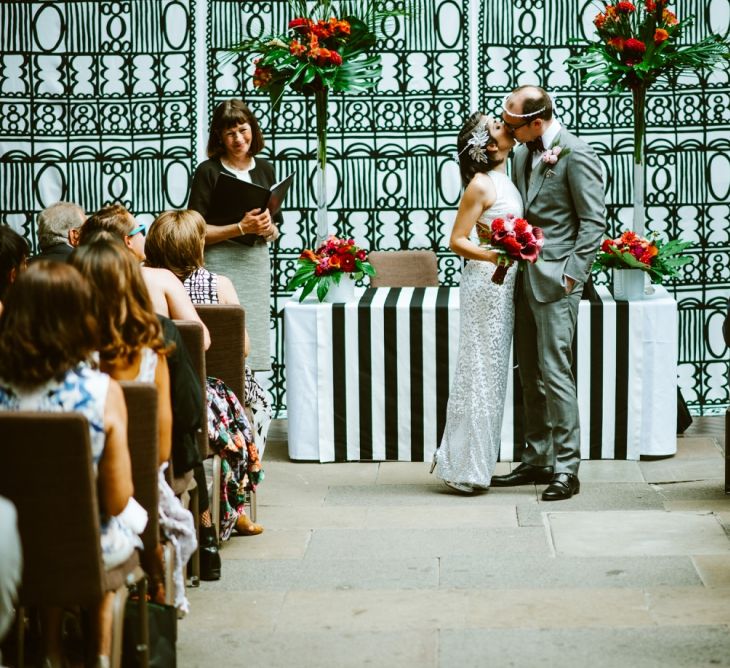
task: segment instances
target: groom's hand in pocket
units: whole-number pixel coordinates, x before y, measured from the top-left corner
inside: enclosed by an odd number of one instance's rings
[[[563,280],[564,278],[564,286],[566,294],[570,294],[572,292],[576,282],[574,279],[564,274]]]

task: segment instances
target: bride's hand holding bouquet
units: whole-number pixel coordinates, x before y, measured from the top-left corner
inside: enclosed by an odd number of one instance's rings
[[[489,223],[477,222],[476,228],[481,246],[493,251],[497,254],[497,267],[491,279],[494,283],[503,284],[508,269],[516,261],[519,268],[526,262],[533,263],[537,261],[544,243],[544,236],[541,228],[530,225],[526,219],[509,215],[502,218],[495,218]]]

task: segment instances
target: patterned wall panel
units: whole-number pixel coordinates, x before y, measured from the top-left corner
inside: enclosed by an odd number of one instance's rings
[[[194,19],[190,0],[155,0],[39,2],[8,0],[0,3],[0,155],[0,220],[23,232],[35,245],[34,216],[40,209],[60,199],[76,201],[90,211],[113,201],[120,201],[147,221],[162,209],[184,205],[193,162],[194,139],[197,128],[194,74],[190,65],[194,51]]]
[[[677,82],[656,84],[647,97],[647,229],[672,237],[679,237],[694,242],[694,262],[679,279],[667,285],[679,302],[680,325],[679,376],[682,392],[692,408],[715,413],[728,404],[728,362],[721,326],[730,290],[730,255],[729,222],[730,166],[728,157],[730,121],[730,84],[727,71],[699,76],[683,75]],[[565,61],[576,48],[571,39],[594,39],[593,18],[597,11],[596,3],[586,0],[575,3],[537,0],[500,1],[480,4],[479,39],[480,107],[497,114],[505,94],[513,87],[524,84],[540,84],[553,93],[561,122],[590,142],[597,152],[605,174],[609,227],[612,234],[632,224],[632,102],[629,94],[609,95],[602,89],[582,87],[577,77],[566,70]],[[727,36],[730,17],[730,4],[725,0],[681,0],[672,6],[680,18],[695,14],[697,21],[685,38],[687,42],[711,32]],[[611,280],[606,274],[598,282]]]
[[[54,2],[2,1],[0,11],[0,222],[9,223],[35,244],[34,214],[59,197],[78,202],[89,210],[120,199],[146,221],[165,208],[185,206],[191,171],[202,156],[202,142],[212,109],[222,99],[242,95],[259,115],[278,174],[298,173],[288,201],[282,236],[271,262],[275,288],[271,311],[276,360],[270,386],[278,409],[286,408],[279,310],[299,251],[314,238],[314,120],[311,102],[289,93],[275,119],[267,99],[252,88],[250,59],[225,60],[226,47],[259,28],[282,31],[290,18],[287,0],[58,0]],[[372,249],[431,248],[438,253],[442,281],[457,285],[460,266],[446,246],[459,195],[458,174],[452,156],[457,129],[474,106],[496,114],[509,89],[523,83],[542,84],[554,93],[561,121],[593,143],[607,177],[607,199],[611,232],[631,222],[631,99],[583,87],[564,65],[574,48],[570,38],[591,36],[595,5],[588,0],[421,0],[418,16],[389,24],[378,50],[383,54],[384,78],[376,90],[367,95],[331,97],[329,167],[331,222]],[[726,72],[682,79],[680,86],[658,85],[648,96],[648,228],[695,241],[695,262],[672,287],[680,306],[680,383],[694,409],[710,411],[729,403],[726,354],[720,331],[726,296],[730,293],[729,180],[730,85]],[[710,30],[726,36],[730,19],[730,0],[679,0],[674,4],[679,16],[698,15],[691,39]]]

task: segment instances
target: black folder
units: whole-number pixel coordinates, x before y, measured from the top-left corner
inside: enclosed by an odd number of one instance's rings
[[[207,222],[212,225],[227,225],[237,223],[244,217],[245,213],[252,210],[268,208],[272,216],[278,212],[294,177],[294,172],[269,188],[241,180],[225,173],[221,173],[217,181],[211,197],[210,207],[206,217]],[[248,234],[234,240],[251,246],[259,237],[253,234]]]

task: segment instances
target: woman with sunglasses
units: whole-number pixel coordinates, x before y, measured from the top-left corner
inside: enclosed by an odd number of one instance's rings
[[[175,276],[169,270],[142,266],[142,275],[151,299],[155,313],[173,319],[192,320],[200,323],[203,328],[205,349],[210,346],[210,337],[207,328],[200,318],[185,290]],[[87,219],[80,229],[79,236],[79,246],[86,244],[96,233],[103,231],[121,239],[127,247],[141,263],[145,260],[145,243],[146,225],[137,222],[130,212],[120,204],[114,204],[102,208]]]

